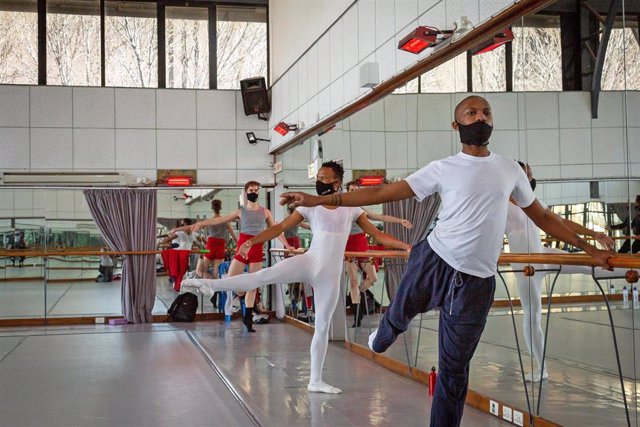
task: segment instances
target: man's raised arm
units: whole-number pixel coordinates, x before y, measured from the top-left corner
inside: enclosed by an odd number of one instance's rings
[[[280,204],[293,207],[302,206],[311,207],[320,205],[335,206],[350,206],[355,207],[380,204],[381,203],[407,199],[415,196],[415,194],[407,182],[404,180],[389,184],[361,189],[347,193],[335,193],[323,196],[317,196],[299,192],[288,192],[281,195]]]

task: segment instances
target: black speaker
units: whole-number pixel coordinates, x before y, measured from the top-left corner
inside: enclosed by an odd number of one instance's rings
[[[261,114],[265,114],[270,112],[270,105],[267,93],[266,85],[264,77],[257,77],[242,80],[240,81],[244,110],[246,115]]]

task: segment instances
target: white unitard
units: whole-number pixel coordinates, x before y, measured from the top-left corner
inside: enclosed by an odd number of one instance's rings
[[[523,327],[526,345],[536,361],[537,373],[540,373],[543,352],[544,336],[541,324],[542,311],[541,296],[543,278],[548,274],[554,274],[554,272],[536,272],[533,276],[527,277],[522,273],[516,273],[517,288],[524,314],[523,319]],[[508,237],[510,252],[517,253],[535,253],[566,254],[567,252],[554,248],[547,248],[542,246],[540,236],[540,230],[526,214],[519,207],[509,202],[509,207],[505,233]],[[575,265],[562,265],[561,274],[585,274],[591,276],[592,270],[591,266]],[[596,268],[596,277],[608,278],[621,275],[620,271],[610,271]],[[543,265],[533,264],[535,270],[550,269],[558,267],[557,265]],[[522,271],[524,264],[512,264],[513,269]]]
[[[207,296],[221,290],[248,291],[266,285],[287,282],[302,282],[313,283],[315,300],[315,330],[310,348],[311,364],[310,387],[324,385],[322,378],[322,369],[328,345],[328,334],[331,319],[339,298],[341,277],[345,247],[351,226],[363,213],[362,208],[340,207],[333,209],[318,206],[311,208],[300,207],[296,209],[308,222],[313,233],[313,238],[309,250],[304,254],[284,259],[273,266],[254,273],[235,276],[218,280],[200,279],[190,279],[182,282],[182,290],[192,292],[200,291]]]

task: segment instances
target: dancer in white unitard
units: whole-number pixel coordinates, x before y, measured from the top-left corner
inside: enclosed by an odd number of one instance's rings
[[[311,344],[311,370],[308,391],[326,393],[341,393],[340,389],[327,384],[322,380],[322,369],[328,345],[328,334],[332,315],[336,307],[340,291],[340,279],[345,248],[351,225],[355,222],[379,243],[391,248],[410,249],[410,246],[380,231],[369,221],[361,208],[333,207],[318,206],[313,208],[298,208],[280,223],[251,238],[237,250],[240,255],[245,256],[254,244],[258,245],[281,234],[284,230],[296,226],[304,220],[308,222],[313,233],[313,238],[309,250],[304,254],[285,259],[272,266],[251,274],[241,275],[218,280],[191,279],[183,282],[183,291],[201,292],[206,296],[221,290],[248,291],[263,285],[286,282],[308,282],[314,284],[315,312],[315,329]],[[325,162],[317,173],[316,190],[322,195],[340,191],[341,183],[344,171],[341,165],[335,162]]]
[[[523,327],[526,345],[535,362],[534,372],[526,375],[525,380],[536,382],[548,378],[548,370],[541,371],[544,341],[544,336],[541,324],[542,316],[542,305],[541,301],[542,283],[546,274],[555,274],[551,271],[545,272],[540,270],[557,268],[557,265],[534,265],[536,272],[532,277],[526,277],[522,272],[516,273],[517,289],[523,310]],[[533,253],[566,254],[567,252],[553,248],[542,247],[540,236],[540,230],[520,208],[510,201],[509,206],[505,233],[508,239],[510,252],[517,253]],[[562,218],[563,223],[574,232],[595,238],[600,244],[609,249],[613,248],[614,243],[612,239],[604,233],[596,232],[571,221]],[[592,267],[579,265],[562,265],[561,274],[581,274],[592,275]],[[620,271],[609,271],[597,267],[595,276],[605,278],[616,276],[620,276]],[[528,165],[518,162],[527,174],[534,190],[535,184],[531,169]],[[525,264],[512,264],[513,269],[521,271]]]

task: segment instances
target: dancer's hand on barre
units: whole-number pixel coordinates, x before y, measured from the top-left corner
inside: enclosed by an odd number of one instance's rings
[[[601,232],[597,232],[594,236],[597,242],[601,244],[605,249],[614,249],[615,245],[613,239],[606,234]]]
[[[590,244],[590,248],[587,252],[594,260],[595,264],[606,270],[613,270],[613,268],[608,264],[607,260],[613,256],[617,253],[611,250],[590,249],[593,248]]]

